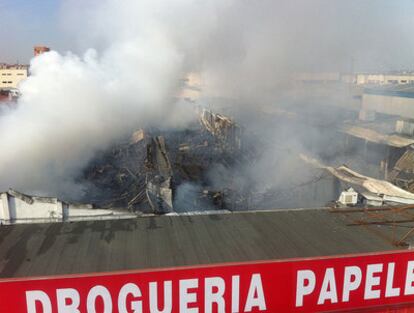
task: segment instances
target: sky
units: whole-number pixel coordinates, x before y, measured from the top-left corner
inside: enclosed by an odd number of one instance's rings
[[[411,35],[414,31],[414,0],[347,0],[271,1],[269,6],[265,0],[259,2],[253,1],[238,0],[237,3],[249,7],[244,13],[236,13],[233,28],[241,26],[254,30],[257,23],[261,23],[259,11],[266,6],[275,12],[275,18],[281,19],[282,27],[293,30],[290,34],[295,42],[293,46],[305,42],[308,56],[328,60],[344,56],[349,61],[343,62],[341,70],[352,67],[357,70],[385,70],[413,68],[414,43]],[[89,8],[93,9],[101,1],[91,0],[0,0],[0,62],[15,62],[28,63],[32,56],[32,49],[35,44],[47,45],[62,53],[69,50],[81,55],[88,48],[99,48],[99,42],[88,42],[88,23],[79,20]],[[302,27],[297,27],[297,18],[304,20]],[[76,26],[78,21],[85,33],[81,34]],[[306,23],[312,23],[311,31],[307,34]],[[351,47],[351,51],[340,52],[343,46]],[[322,33],[322,41],[316,35],[315,28]],[[321,53],[321,48],[327,45],[326,53]],[[233,23],[231,13],[228,25]],[[275,27],[272,20],[269,27]],[[238,19],[245,19],[241,24]],[[280,15],[277,11],[285,11]],[[78,12],[81,17],[77,20]]]
[[[21,63],[28,63],[33,55],[33,46],[38,44],[61,48],[66,48],[62,40],[60,23],[59,21],[61,0],[0,0],[0,36],[1,40],[0,47],[0,62],[4,62],[13,63],[18,61]]]

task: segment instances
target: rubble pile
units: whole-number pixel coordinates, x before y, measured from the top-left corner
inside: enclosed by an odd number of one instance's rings
[[[243,150],[242,141],[242,128],[230,119],[221,115],[204,110],[200,115],[200,123],[196,123],[184,130],[140,129],[133,133],[129,141],[117,145],[110,150],[96,157],[90,165],[84,172],[81,183],[86,186],[84,201],[92,203],[99,207],[108,208],[121,208],[136,212],[162,214],[174,212],[209,209],[231,209],[235,206],[242,208],[241,204],[246,201],[246,193],[231,189],[231,177],[226,177],[230,182],[227,187],[216,191],[209,180],[208,173],[211,168],[218,165],[229,169],[242,164],[252,156],[251,147],[249,153]]]
[[[87,169],[85,169],[83,176],[79,181],[87,186],[85,191],[86,197],[81,201],[90,202],[99,207],[108,208],[128,208],[132,210],[138,202],[143,205],[147,203],[145,192],[147,167],[146,169],[146,156],[147,142],[143,139],[136,142],[118,144],[110,150],[96,157]]]

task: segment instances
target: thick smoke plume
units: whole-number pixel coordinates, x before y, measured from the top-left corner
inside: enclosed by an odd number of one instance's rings
[[[142,25],[138,32],[123,36],[118,41],[115,33],[111,44],[99,53],[91,48],[81,57],[68,53],[64,55],[52,52],[33,59],[31,65],[31,77],[21,86],[22,96],[15,111],[4,112],[0,119],[0,137],[4,151],[0,156],[0,189],[11,187],[34,193],[69,196],[80,191],[74,180],[97,150],[104,149],[135,129],[153,124],[179,126],[186,121],[188,108],[182,108],[173,101],[178,90],[180,79],[183,75],[183,57],[162,29],[162,23],[145,16],[143,11],[140,15]],[[126,30],[129,26],[127,21],[117,18]]]
[[[176,101],[175,97],[180,91],[180,82],[187,73],[200,72],[204,83],[204,94],[207,98],[221,96],[235,98],[237,102],[252,105],[271,102],[274,95],[284,89],[289,72],[314,70],[347,71],[352,59],[360,69],[367,69],[394,63],[395,55],[389,48],[396,36],[386,36],[402,26],[393,19],[384,20],[374,1],[358,1],[296,0],[292,1],[172,0],[167,1],[155,0],[97,0],[91,1],[67,0],[62,7],[62,23],[67,32],[68,42],[73,42],[72,53],[51,52],[31,60],[31,77],[21,86],[22,96],[15,110],[4,112],[0,116],[0,140],[3,151],[0,155],[0,190],[12,187],[23,191],[52,195],[69,196],[81,192],[75,180],[97,151],[105,149],[137,128],[154,125],[181,127],[189,121],[191,108]],[[410,34],[411,23],[399,32],[401,39]],[[410,43],[398,49],[401,57],[404,49],[411,51]],[[400,13],[397,8],[391,7],[386,14]],[[367,29],[365,23],[371,23]]]

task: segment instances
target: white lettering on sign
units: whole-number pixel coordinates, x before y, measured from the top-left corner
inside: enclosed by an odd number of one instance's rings
[[[240,302],[240,276],[232,276],[232,313],[237,313],[239,312]]]
[[[313,270],[305,269],[297,271],[296,290],[296,307],[303,307],[305,301],[309,301],[307,304],[320,306],[328,304],[343,303],[351,302],[352,297],[357,298],[357,301],[378,299],[414,295],[414,261],[407,261],[407,269],[405,275],[405,283],[394,277],[398,272],[395,262],[385,263],[368,264],[363,268],[356,266],[344,266],[343,270],[331,268],[326,268],[323,277],[321,275],[317,276]],[[342,298],[338,294],[338,284],[341,280]],[[337,273],[341,273],[342,277],[338,277]]]
[[[28,284],[25,280],[20,285],[9,287],[16,290],[8,295],[6,285],[0,281],[1,293],[7,295],[0,298],[0,306],[6,298],[17,299],[9,301],[12,308],[14,303],[23,304],[20,300],[22,296],[26,298],[26,313],[108,313],[114,311],[122,313],[197,313],[201,312],[210,313],[222,312],[241,313],[276,311],[280,306],[286,312],[295,310],[307,312],[345,310],[356,306],[360,308],[384,304],[402,304],[411,302],[414,295],[414,264],[413,255],[406,253],[403,262],[398,257],[380,258],[376,256],[354,262],[350,259],[324,259],[315,261],[292,263],[271,263],[257,266],[257,273],[250,273],[251,267],[243,268],[240,264],[236,267],[216,271],[226,274],[214,275],[215,269],[211,268],[205,271],[171,271],[142,275],[104,275],[95,281],[94,277],[60,279],[52,279],[36,286],[43,286],[44,290],[25,290]],[[54,284],[64,284],[64,288],[52,288]],[[126,279],[138,280],[134,281],[119,283]],[[296,281],[288,281],[295,274]],[[194,276],[182,277],[194,272]],[[162,280],[167,276],[172,280]],[[117,277],[114,280],[105,277]],[[14,311],[8,307],[7,312]],[[284,266],[274,268],[280,264]],[[75,285],[70,287],[71,281]],[[211,276],[205,277],[208,272]]]
[[[225,287],[225,283],[223,279],[219,277],[215,277],[211,278],[206,278],[205,283],[205,313],[213,313],[213,305],[217,305],[218,312],[225,312],[225,304],[224,297]]]
[[[374,274],[378,274],[381,273],[383,268],[383,264],[371,264],[367,266],[365,284],[364,299],[376,299],[380,298],[380,295],[381,291],[377,289],[375,291],[374,287],[379,285],[380,283],[380,277]]]
[[[114,309],[121,313],[142,313],[148,310],[149,313],[198,313],[229,312],[234,313],[263,312],[267,310],[268,306],[261,273],[253,273],[246,277],[238,275],[223,277],[216,276],[203,278],[192,278],[177,280],[158,281],[146,282],[146,286],[131,282],[125,283],[114,290],[103,285],[91,286],[88,290],[82,289],[82,293],[77,288],[65,288],[55,289],[55,294],[51,294],[43,290],[34,290],[26,291],[26,305],[28,313],[81,313],[86,309],[86,313],[109,313]],[[414,295],[414,261],[407,261],[406,266],[394,262],[369,264],[362,266],[354,266],[350,265],[312,269],[302,269],[296,271],[296,296],[293,302],[297,307],[308,307],[313,308],[348,303],[360,303],[365,300],[367,304],[378,303],[374,300]],[[266,285],[269,289],[272,283],[277,284],[282,283],[274,277],[266,277]],[[280,290],[280,285],[275,289]]]
[[[77,290],[75,289],[70,288],[66,289],[58,289],[56,293],[58,313],[80,313],[79,307],[80,303],[80,296]]]
[[[324,278],[320,292],[318,301],[318,305],[323,305],[326,301],[330,301],[332,303],[337,303],[338,301],[337,291],[335,277],[334,269],[332,268],[328,268],[325,272]]]
[[[256,307],[261,311],[265,311],[266,309],[266,305],[261,276],[260,274],[254,274],[252,276],[245,307],[244,312],[250,312]]]
[[[316,282],[316,277],[314,272],[310,270],[301,270],[297,272],[297,278],[296,299],[296,307],[300,307],[303,306],[304,296],[306,296],[312,294],[315,288]]]
[[[409,261],[407,265],[406,280],[405,285],[405,289],[404,294],[407,295],[413,295],[414,293],[414,288],[413,284],[414,280],[414,261]]]
[[[127,298],[130,294],[134,297],[134,301],[131,302],[131,308],[133,312],[134,313],[141,313],[143,312],[142,307],[142,302],[138,300],[142,295],[141,291],[138,286],[132,283],[128,283],[122,287],[119,293],[118,300],[118,307],[119,313],[129,313],[130,311],[127,306]]]
[[[145,307],[149,307],[149,313],[169,313],[173,311],[183,313],[197,313],[201,311],[206,313],[225,312],[227,308],[231,307],[232,313],[236,313],[266,311],[267,305],[261,275],[256,273],[244,279],[246,290],[244,311],[240,312],[240,276],[231,276],[231,288],[225,285],[230,282],[221,277],[208,277],[203,280],[204,286],[200,286],[201,279],[184,279],[176,281],[148,282],[148,289],[143,289],[137,284],[129,282],[121,286],[116,295],[106,287],[101,285],[95,286],[90,289],[83,299],[77,289],[69,288],[56,289],[56,303],[52,303],[51,298],[48,294],[40,290],[26,291],[27,313],[56,313],[51,309],[57,306],[57,313],[81,313],[86,301],[86,313],[97,313],[97,301],[103,308],[103,313],[111,313],[115,302],[119,313],[143,313]],[[203,297],[199,294],[201,290],[205,291]],[[174,300],[174,294],[178,294],[179,298]],[[226,303],[226,298],[231,299],[231,303]],[[159,300],[161,292],[164,296]],[[203,304],[198,301],[204,299]],[[178,291],[174,292],[175,285]]]
[[[187,279],[185,280],[180,280],[180,289],[179,287],[180,295],[180,313],[198,313],[198,308],[194,307],[193,308],[189,308],[189,304],[194,304],[197,300],[197,294],[194,292],[190,292],[190,289],[194,289],[198,287],[198,279]]]
[[[45,292],[37,290],[33,291],[27,291],[26,293],[27,313],[37,313],[36,307],[36,303],[40,303],[42,310],[43,313],[52,313],[52,307],[51,302],[48,296]]]
[[[395,263],[389,263],[388,266],[387,279],[386,284],[386,288],[385,297],[395,297],[400,295],[400,288],[396,287],[398,288],[393,287],[394,276],[395,268]]]
[[[103,302],[104,306],[104,310],[103,313],[112,313],[112,301],[111,296],[107,288],[106,288],[102,286],[94,286],[89,292],[87,298],[87,313],[96,313],[96,311],[95,307],[97,298],[101,298]]]
[[[361,269],[357,266],[347,266],[346,268],[345,266],[344,277],[343,289],[342,298],[342,302],[349,302],[349,299],[351,291],[354,291],[358,289],[361,284],[362,278],[362,273]]]
[[[158,306],[158,289],[157,282],[152,282],[149,284],[150,292],[149,290],[150,308],[150,313],[171,313],[172,311],[172,281],[167,281],[165,282],[164,283],[164,301],[163,299],[164,306],[163,310],[160,310]]]

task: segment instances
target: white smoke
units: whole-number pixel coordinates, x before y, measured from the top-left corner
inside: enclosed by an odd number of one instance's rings
[[[182,54],[163,30],[167,26],[160,20],[144,15],[151,12],[141,10],[138,30],[129,32],[130,22],[115,14],[124,14],[124,7],[117,9],[114,1],[107,1],[106,5],[113,9],[104,16],[114,16],[119,24],[117,29],[111,34],[104,33],[114,40],[100,53],[90,48],[82,57],[69,53],[62,55],[56,52],[51,52],[31,60],[31,76],[21,86],[22,96],[16,110],[5,113],[0,118],[0,140],[3,151],[0,155],[0,190],[11,187],[28,192],[65,196],[79,193],[81,186],[76,185],[75,179],[98,150],[106,148],[135,129],[149,125],[179,125],[187,121],[190,108],[176,105],[174,98],[178,91],[180,80],[184,75]],[[143,1],[148,8],[158,8],[147,1]],[[100,21],[100,12],[96,12],[95,21]],[[130,10],[134,1],[129,1]]]
[[[288,72],[304,70],[347,70],[352,57],[360,68],[384,64],[397,58],[393,46],[409,38],[414,24],[408,22],[398,36],[385,36],[401,28],[394,18],[383,19],[381,11],[372,0],[362,5],[360,1],[294,0],[290,1],[278,0],[248,1],[242,0],[67,0],[63,2],[61,21],[74,45],[72,51],[83,51],[79,54],[50,52],[31,61],[31,76],[21,87],[23,95],[16,110],[0,113],[0,190],[12,187],[23,191],[54,195],[69,195],[78,193],[81,187],[76,184],[75,179],[99,149],[103,150],[133,130],[148,125],[184,125],[188,119],[189,108],[175,103],[174,97],[179,91],[180,80],[189,72],[202,72],[207,93],[242,98],[255,105],[268,93],[270,101]],[[386,13],[395,16],[401,15],[398,8],[390,8]],[[396,50],[411,51],[411,43]],[[366,23],[372,26],[366,31],[360,31]]]

